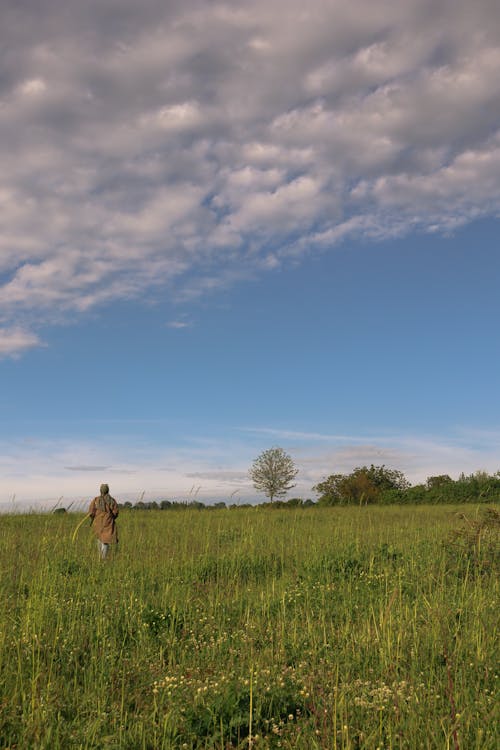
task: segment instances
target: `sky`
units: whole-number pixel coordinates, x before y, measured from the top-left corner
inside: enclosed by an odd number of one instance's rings
[[[400,470],[415,484],[434,474],[500,470],[499,346],[500,108],[500,4],[495,0],[264,0],[86,0],[2,0],[0,11],[0,507],[49,507],[54,501],[84,503],[106,481],[117,499],[256,500],[247,469],[262,451],[278,445],[291,455],[299,471],[291,496],[316,498],[312,487],[326,476],[373,463]]]

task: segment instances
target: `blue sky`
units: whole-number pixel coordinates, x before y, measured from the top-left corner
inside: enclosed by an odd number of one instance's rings
[[[286,2],[244,4],[132,2],[66,3],[63,15],[56,0],[22,5],[7,1],[0,11],[0,28],[6,44],[0,89],[0,130],[2,147],[0,261],[0,503],[91,497],[104,480],[118,498],[197,497],[203,500],[256,497],[246,474],[253,459],[266,448],[279,444],[292,455],[300,471],[295,494],[315,497],[310,488],[328,474],[375,462],[403,470],[413,483],[433,474],[500,470],[500,411],[497,395],[498,378],[500,147],[499,10],[489,2],[403,2],[396,11],[391,3],[345,2]]]

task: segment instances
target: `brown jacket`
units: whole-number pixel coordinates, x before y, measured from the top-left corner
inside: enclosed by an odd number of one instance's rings
[[[100,541],[107,544],[118,542],[117,530],[115,520],[119,512],[117,503],[115,499],[108,495],[107,496],[104,503],[102,502],[104,498],[100,496],[95,497],[91,502],[89,508],[89,514],[92,520],[92,524],[94,532]]]

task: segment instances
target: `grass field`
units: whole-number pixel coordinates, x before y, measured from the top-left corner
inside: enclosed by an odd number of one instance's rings
[[[205,748],[403,749],[496,750],[500,741],[498,703],[498,514],[493,508],[436,506],[270,510],[256,509],[160,512],[121,512],[119,553],[103,563],[98,560],[93,535],[86,521],[73,544],[72,534],[81,514],[0,516],[0,747],[22,750]]]

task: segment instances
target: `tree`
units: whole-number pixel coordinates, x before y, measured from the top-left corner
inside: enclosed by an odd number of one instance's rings
[[[292,482],[298,474],[297,470],[292,459],[282,448],[274,447],[263,452],[255,459],[249,471],[249,475],[257,491],[262,492],[273,502],[274,498],[284,496],[291,488],[295,486]]]
[[[342,481],[342,493],[348,502],[359,505],[365,505],[373,503],[377,501],[381,493],[381,488],[378,486],[374,477],[366,467],[358,467],[348,476]]]
[[[409,484],[402,472],[381,466],[376,466],[372,464],[369,468],[365,466],[355,468],[349,475],[335,474],[330,476],[313,488],[320,496],[317,502],[321,505],[354,504],[363,505],[382,501],[384,493],[395,490],[408,490]]]
[[[443,474],[441,475],[431,476],[427,478],[426,482],[426,486],[428,490],[438,489],[453,482],[452,478],[447,474]]]
[[[339,474],[332,474],[321,482],[316,485],[311,489],[319,495],[318,503],[321,505],[334,505],[343,504],[342,487],[342,482],[345,478],[345,475]]]

